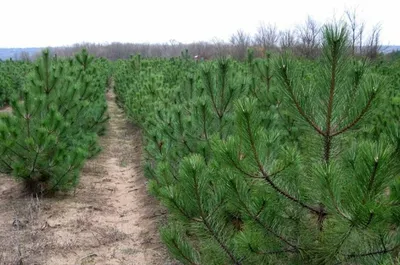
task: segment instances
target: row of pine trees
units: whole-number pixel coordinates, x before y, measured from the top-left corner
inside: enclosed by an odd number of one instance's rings
[[[16,94],[19,94],[21,86],[22,88],[25,82],[27,73],[31,70],[31,64],[26,62],[9,60],[3,61],[0,60],[0,108],[7,106],[10,102],[11,98]]]
[[[45,194],[72,189],[78,184],[80,171],[85,161],[99,153],[98,136],[103,134],[108,117],[105,90],[112,69],[119,103],[125,110],[128,117],[142,127],[144,142],[144,167],[150,190],[168,210],[168,222],[161,230],[162,239],[172,254],[184,264],[398,264],[400,248],[400,165],[399,161],[400,145],[399,114],[400,60],[387,62],[370,62],[364,58],[351,56],[349,34],[344,26],[336,24],[324,26],[321,56],[312,61],[298,58],[290,54],[270,54],[256,59],[250,50],[245,63],[226,58],[210,61],[194,61],[183,51],[181,58],[143,60],[139,55],[111,65],[108,61],[92,57],[84,50],[70,59],[53,57],[46,49],[33,66],[14,66],[30,74],[25,78],[14,75],[0,75],[0,84],[17,87],[0,94],[1,103],[12,105],[12,113],[0,113],[0,172],[11,174],[33,192]]]
[[[399,153],[400,149],[399,112],[399,69],[394,61],[387,66],[351,56],[348,30],[338,24],[324,26],[322,55],[312,62],[287,54],[280,55],[268,54],[263,59],[255,59],[250,50],[245,64],[226,58],[213,61],[195,62],[183,53],[182,58],[142,60],[139,55],[116,63],[114,76],[119,103],[124,107],[129,118],[142,126],[145,147],[144,164],[150,190],[168,210],[168,222],[161,230],[162,239],[172,254],[184,264],[398,264],[400,247],[400,172]]]

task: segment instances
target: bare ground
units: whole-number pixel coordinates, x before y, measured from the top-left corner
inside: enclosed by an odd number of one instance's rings
[[[172,265],[177,263],[168,258],[165,248],[160,242],[158,234],[158,225],[163,215],[163,211],[155,199],[147,194],[146,181],[141,170],[141,138],[139,129],[125,121],[123,112],[117,107],[112,92],[108,92],[109,112],[111,117],[107,134],[101,138],[102,151],[99,156],[87,162],[81,175],[81,181],[74,193],[48,198],[29,196],[23,194],[21,186],[8,177],[0,176],[0,264],[74,264],[78,265],[97,264],[138,264]]]

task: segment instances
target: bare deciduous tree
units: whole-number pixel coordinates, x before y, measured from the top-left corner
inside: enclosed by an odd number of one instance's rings
[[[296,44],[296,38],[294,32],[290,30],[284,30],[286,31],[282,31],[278,34],[280,35],[279,40],[280,46],[282,50],[285,50],[293,48]]]
[[[365,54],[368,58],[372,59],[376,59],[381,49],[380,38],[381,31],[382,29],[380,24],[378,24],[374,26],[371,32],[371,34],[367,40],[367,44],[365,48]]]
[[[363,22],[360,26],[359,31],[359,39],[358,43],[359,47],[359,51],[360,55],[362,53],[363,43],[363,35],[365,27],[365,25]]]
[[[197,58],[202,59],[207,59],[211,58],[213,51],[213,45],[207,42],[201,41],[202,42],[197,42],[190,45],[188,46],[192,47],[193,55],[197,56]]]
[[[251,42],[251,36],[243,31],[244,30],[239,30],[234,34],[232,35],[230,39],[230,43],[233,45],[233,49],[234,55],[238,60],[243,60],[246,58],[247,48],[250,46]]]
[[[25,51],[23,51],[19,54],[18,59],[25,62],[29,62],[31,61],[31,57],[29,53],[30,52]]]
[[[215,37],[212,41],[212,44],[214,48],[214,54],[218,57],[225,57],[229,55],[231,46],[223,40]]]
[[[345,13],[349,23],[349,27],[351,36],[351,47],[353,57],[357,53],[356,49],[357,45],[359,48],[359,52],[361,53],[363,40],[362,42],[362,37],[364,29],[364,22],[360,23],[357,18],[357,11],[358,10],[355,9],[351,10],[346,10]],[[358,41],[358,45],[357,44]]]
[[[276,25],[269,24],[267,25],[264,23],[260,23],[259,27],[257,28],[257,32],[254,37],[254,44],[262,47],[264,51],[276,47],[279,39],[279,34]]]
[[[320,45],[320,28],[317,22],[309,16],[308,17],[304,24],[300,26],[297,27],[299,46],[301,54],[309,58],[314,58],[318,53],[318,48]]]

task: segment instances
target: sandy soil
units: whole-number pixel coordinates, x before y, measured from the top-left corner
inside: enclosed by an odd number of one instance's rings
[[[0,176],[0,264],[74,264],[78,265],[97,264],[141,264],[172,265],[177,263],[168,258],[165,247],[159,242],[158,225],[164,214],[156,200],[146,193],[146,180],[142,173],[140,164],[141,150],[140,131],[125,121],[123,112],[115,105],[113,92],[108,92],[109,112],[111,117],[107,134],[101,138],[102,152],[99,156],[87,162],[82,172],[80,184],[73,193],[49,198],[33,197],[22,193],[21,186],[8,177]]]

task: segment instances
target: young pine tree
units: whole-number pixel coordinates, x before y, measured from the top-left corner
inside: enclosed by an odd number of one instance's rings
[[[262,115],[269,115],[260,109],[256,99],[242,98],[236,104],[236,129],[226,138],[214,137],[211,146],[212,159],[207,161],[201,154],[189,154],[180,162],[179,172],[171,182],[163,182],[158,195],[171,211],[170,224],[162,230],[162,238],[173,254],[186,264],[398,264],[400,251],[399,220],[400,203],[398,151],[387,130],[377,137],[365,137],[364,126],[370,122],[374,111],[383,107],[376,104],[379,93],[385,93],[379,76],[371,72],[364,61],[357,61],[349,56],[348,34],[344,26],[329,25],[324,28],[323,54],[314,73],[304,78],[304,71],[296,61],[286,54],[277,61],[275,72],[284,96],[281,108],[285,108],[296,121],[300,134],[298,146],[286,140],[282,127],[266,124]]]
[[[98,87],[93,86],[94,71],[90,64],[93,59],[84,51],[74,59],[64,60],[51,58],[49,51],[45,50],[37,62],[24,90],[22,99],[15,98],[12,102],[13,113],[0,119],[0,169],[7,173],[11,173],[15,178],[23,181],[28,188],[35,192],[50,192],[58,190],[67,190],[77,185],[79,178],[79,172],[85,160],[99,151],[97,143],[97,133],[103,130],[103,124],[107,118],[105,113],[106,109],[104,91],[100,91]]]

